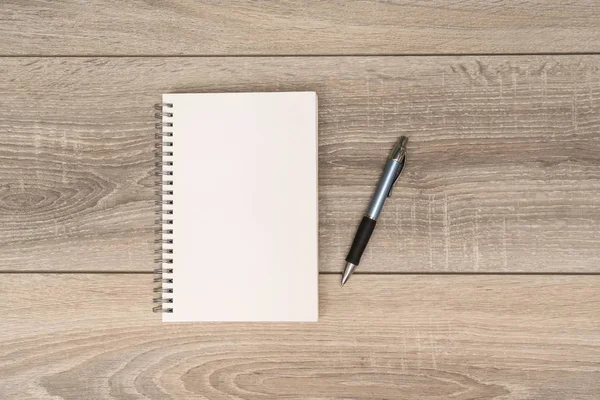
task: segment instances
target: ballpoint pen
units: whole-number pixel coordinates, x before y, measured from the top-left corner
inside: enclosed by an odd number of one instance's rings
[[[359,226],[351,247],[346,259],[346,265],[341,282],[341,286],[344,286],[358,265],[363,253],[374,230],[376,223],[384,204],[386,198],[391,196],[393,186],[397,181],[405,166],[407,137],[401,136],[389,156],[383,172],[378,183],[374,194],[371,200],[366,213]]]

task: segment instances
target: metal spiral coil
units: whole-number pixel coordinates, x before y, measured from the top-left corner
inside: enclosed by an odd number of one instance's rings
[[[155,145],[157,161],[155,165],[157,169],[156,174],[156,187],[155,194],[159,200],[154,201],[157,208],[155,212],[157,229],[155,229],[156,238],[154,242],[157,246],[154,252],[155,256],[154,262],[159,265],[153,271],[155,276],[153,280],[157,285],[154,289],[155,296],[153,300],[153,312],[173,313],[173,288],[169,286],[173,284],[173,247],[173,229],[166,229],[165,225],[173,226],[172,211],[173,200],[165,197],[173,195],[173,171],[169,168],[173,166],[173,161],[169,158],[174,155],[172,138],[174,133],[164,130],[173,126],[173,123],[163,119],[173,118],[173,103],[160,103],[153,106],[157,111],[154,116],[162,121],[155,124],[156,131],[155,136],[157,141]]]

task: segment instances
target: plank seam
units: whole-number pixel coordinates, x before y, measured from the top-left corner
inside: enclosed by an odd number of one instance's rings
[[[461,275],[468,276],[560,276],[600,276],[600,272],[452,272],[448,271],[444,272],[420,272],[416,271],[394,272],[356,272],[352,275],[365,275],[382,276],[405,275],[411,276],[418,275],[445,276],[457,276]],[[80,270],[66,271],[38,270],[34,271],[30,270],[6,270],[0,272],[0,274],[86,274],[109,275],[115,274],[130,275],[153,275],[153,271],[98,271]],[[319,272],[319,275],[341,275],[342,271],[338,272],[324,271],[326,272]]]
[[[155,55],[149,54],[125,55],[97,54],[82,55],[58,54],[25,54],[21,55],[17,54],[0,54],[0,58],[289,58],[294,57],[298,58],[331,57],[478,57],[534,56],[577,56],[600,55],[600,52],[536,52],[532,53],[374,53],[322,54],[159,54]]]

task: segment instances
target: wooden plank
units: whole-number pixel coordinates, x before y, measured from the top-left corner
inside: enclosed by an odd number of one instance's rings
[[[410,54],[521,53],[600,52],[600,3],[593,1],[566,2],[558,0],[506,0],[498,2],[463,1],[450,4],[442,0],[429,1],[355,1],[337,0],[324,2],[315,0],[251,2],[236,0],[226,2],[177,0],[168,2],[101,0],[80,1],[71,0],[26,2],[15,0],[4,0],[0,5],[0,55],[257,55]]]
[[[0,280],[0,292],[7,301],[0,338],[0,398],[120,399],[144,397],[155,399],[177,398],[244,399],[285,398],[293,399],[322,398],[501,399],[596,399],[600,389],[600,276],[357,276],[341,290],[336,276],[320,276],[320,322],[303,324],[161,324],[158,316],[151,313],[151,275],[118,274],[4,274]]]
[[[361,267],[360,272],[597,272],[600,261],[600,135],[600,56],[507,57],[500,57],[146,58],[0,58],[0,107],[4,114],[0,122],[0,209],[4,218],[0,228],[0,269],[5,270],[65,270],[150,271],[152,267],[154,205],[153,108],[163,92],[257,91],[316,90],[319,96],[320,271],[341,271],[346,252],[392,144],[401,133],[410,136],[407,170],[387,204]]]

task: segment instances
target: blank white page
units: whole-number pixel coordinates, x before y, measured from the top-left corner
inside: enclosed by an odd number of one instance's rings
[[[162,102],[174,104],[172,108],[163,110],[174,114],[163,118],[163,122],[172,124],[173,156],[163,158],[173,161],[172,171],[173,195],[163,197],[172,200],[172,235],[173,263],[164,267],[173,268],[172,284],[164,283],[163,287],[173,287],[173,313],[163,313],[163,321],[174,322],[209,321],[316,321],[318,317],[318,284],[317,97],[315,92],[272,93],[164,94]]]

